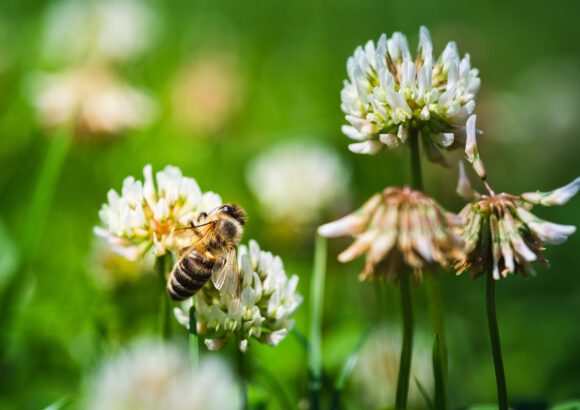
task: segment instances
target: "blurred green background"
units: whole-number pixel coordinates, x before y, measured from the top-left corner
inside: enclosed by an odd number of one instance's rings
[[[2,0],[0,8],[0,289],[6,298],[10,274],[23,276],[22,297],[11,302],[1,325],[0,408],[38,409],[68,395],[79,397],[81,384],[106,352],[140,335],[156,332],[158,298],[156,277],[149,273],[113,286],[101,286],[102,262],[97,260],[92,229],[109,188],[119,190],[126,175],[142,178],[143,165],[151,163],[156,171],[171,163],[198,181],[202,189],[218,192],[225,200],[241,204],[251,215],[244,238],[256,238],[263,248],[281,256],[289,274],[298,273],[304,302],[297,315],[297,331],[307,334],[314,226],[350,211],[376,191],[410,181],[406,149],[369,157],[348,153],[348,139],[341,134],[340,90],[346,75],[346,61],[355,47],[386,32],[403,31],[415,49],[420,24],[429,27],[437,55],[449,40],[456,40],[461,53],[470,52],[472,65],[479,68],[482,86],[477,98],[478,127],[484,131],[479,145],[494,189],[516,194],[534,189],[549,190],[566,184],[580,174],[580,51],[577,2],[556,0],[542,5],[526,2],[404,1],[224,1],[144,1],[155,21],[145,30],[149,45],[136,56],[110,65],[124,81],[146,92],[156,104],[156,113],[147,126],[112,137],[74,138],[46,213],[30,213],[40,168],[56,132],[41,125],[30,98],[30,83],[37,73],[56,73],[75,64],[45,57],[46,16],[56,6],[54,1]],[[546,250],[552,269],[537,268],[539,276],[526,280],[516,276],[498,284],[498,311],[510,397],[513,402],[554,402],[580,396],[580,254],[580,236],[575,234],[563,245]],[[347,198],[298,229],[283,229],[264,212],[248,187],[246,174],[253,157],[274,144],[289,140],[320,142],[340,155],[351,176]],[[484,282],[445,274],[442,283],[449,341],[451,402],[453,409],[495,400],[495,383],[484,310]],[[398,305],[394,291],[384,288],[386,303],[380,303],[373,285],[356,281],[362,263],[340,266],[334,258],[348,241],[330,241],[324,312],[324,365],[331,380],[368,325],[385,319],[397,325]],[[250,356],[275,375],[294,404],[307,397],[307,369],[305,352],[296,338],[289,335],[276,349],[252,343]],[[179,112],[179,76],[192,63],[214,55],[225,56],[229,78],[216,98],[211,82],[190,104],[197,105],[201,124],[183,125]],[[424,164],[427,191],[450,210],[458,212],[464,203],[454,194],[457,170]],[[537,209],[537,215],[554,222],[580,225],[577,198],[563,208]],[[423,287],[415,288],[417,326],[428,332],[429,324]],[[366,408],[357,386],[349,382],[345,398],[347,408]],[[27,242],[22,233],[25,226],[33,227],[40,246],[34,250],[20,248]],[[215,122],[202,121],[213,114],[211,98],[227,99]],[[251,382],[256,395],[267,394],[256,371]],[[175,338],[186,342],[186,332],[175,323]],[[396,383],[377,379],[375,390]],[[277,400],[270,400],[267,408],[278,409]]]

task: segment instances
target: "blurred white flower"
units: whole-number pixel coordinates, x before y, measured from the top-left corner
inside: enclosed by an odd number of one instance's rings
[[[190,368],[186,353],[173,346],[151,341],[142,341],[104,362],[87,387],[86,408],[97,410],[125,410],[130,409],[149,410],[215,410],[240,409],[240,403],[234,378],[229,368],[217,358],[208,358],[202,360],[198,369],[194,371]]]
[[[353,371],[353,384],[358,397],[362,400],[362,404],[367,408],[383,408],[391,406],[395,400],[400,356],[401,337],[399,329],[389,327],[375,330],[361,350],[357,363]],[[417,386],[415,379],[419,381],[424,389],[428,392],[432,391],[434,383],[431,360],[431,351],[429,339],[420,333],[415,335],[413,358],[411,368],[411,382],[409,388],[408,402],[409,408],[426,408],[425,402]]]
[[[146,254],[144,258],[137,260],[129,260],[113,250],[111,246],[100,238],[96,237],[92,244],[87,263],[88,271],[94,279],[97,286],[101,288],[108,289],[138,280],[144,275],[153,273],[150,267],[154,265],[154,255],[151,253]]]
[[[337,200],[345,198],[350,177],[350,173],[340,157],[333,151],[321,145],[313,143],[291,142],[283,142],[262,153],[252,161],[248,168],[247,179],[250,188],[263,209],[265,217],[274,221],[289,221],[298,225],[316,221],[320,216],[321,212],[336,204]]]
[[[413,59],[405,36],[396,31],[389,40],[384,33],[376,44],[372,41],[367,42],[364,48],[359,46],[347,62],[348,78],[341,93],[342,103],[341,107],[350,125],[343,125],[343,133],[358,142],[349,145],[350,150],[356,153],[373,154],[381,150],[384,145],[393,148],[405,143],[410,129],[416,130],[421,134],[427,154],[431,160],[443,162],[441,150],[456,145],[462,145],[463,131],[468,116],[474,111],[475,105],[474,99],[480,85],[477,69],[471,68],[470,59],[468,53],[461,59],[455,42],[448,43],[442,54],[435,61],[429,30],[421,26],[417,56]]]
[[[181,246],[180,238],[174,234],[174,229],[188,225],[188,221],[195,220],[200,212],[209,212],[221,204],[221,198],[213,192],[203,193],[194,179],[183,176],[179,168],[168,165],[163,171],[157,172],[154,184],[152,166],[147,164],[144,168],[144,182],[138,181],[132,176],[125,178],[120,196],[115,190],[108,191],[108,202],[102,206],[99,215],[103,226],[94,227],[94,232],[108,242],[114,251],[131,260],[135,260],[144,255],[154,245],[156,255],[163,255],[168,250],[175,253]]]
[[[144,2],[135,0],[91,0],[87,1],[71,0],[63,0],[52,5],[46,17],[44,31],[44,52],[50,61],[57,61],[76,62],[89,60],[110,61],[121,61],[131,58],[144,50],[150,43],[151,35],[155,30],[155,18]]]
[[[128,129],[139,128],[151,122],[155,113],[155,105],[150,97],[126,84],[110,70],[100,65],[85,65],[55,74],[46,74],[38,75],[33,78],[31,100],[37,111],[39,119],[45,127],[53,127],[71,124],[75,129],[77,135],[85,136],[96,135],[117,134]]]
[[[238,249],[238,264],[242,278],[241,302],[233,300],[226,294],[221,295],[210,282],[191,299],[183,302],[182,306],[174,311],[176,318],[185,327],[189,328],[189,311],[194,299],[198,334],[205,338],[205,344],[211,350],[217,350],[224,346],[232,337],[236,338],[240,350],[246,352],[250,338],[252,338],[275,347],[294,326],[293,314],[302,302],[302,296],[297,293],[298,276],[287,277],[282,260],[268,252],[262,251],[256,241],[250,240],[248,247],[242,245]]]
[[[237,60],[235,56],[223,53],[212,52],[200,55],[193,61],[184,67],[177,76],[172,91],[172,101],[175,118],[178,124],[202,135],[212,134],[216,132],[226,124],[241,102],[242,83]]]

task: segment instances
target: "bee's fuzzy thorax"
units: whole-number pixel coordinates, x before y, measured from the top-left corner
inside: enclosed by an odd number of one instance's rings
[[[229,212],[227,212],[230,216],[237,220],[240,224],[244,225],[247,219],[247,214],[245,210],[239,206],[234,204],[231,204],[227,205],[229,208]]]

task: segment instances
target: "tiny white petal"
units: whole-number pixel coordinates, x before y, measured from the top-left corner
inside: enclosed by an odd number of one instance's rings
[[[370,141],[366,141],[359,143],[349,144],[349,150],[355,153],[372,155],[378,153],[382,148],[382,144],[378,141],[374,141],[368,140]]]
[[[397,148],[400,144],[401,143],[396,134],[380,134],[379,137],[380,141],[385,144],[388,148],[392,149]]]
[[[402,125],[400,125],[398,129],[397,136],[397,138],[402,142],[400,143],[404,143],[406,142],[408,133],[407,128]]]
[[[360,233],[366,224],[366,219],[360,215],[352,214],[330,223],[328,223],[323,225],[318,228],[318,232],[321,236],[328,237],[334,237],[348,235],[354,235]]]
[[[355,140],[362,140],[364,139],[364,135],[359,132],[355,127],[351,126],[343,125],[341,128],[342,132],[348,137]]]

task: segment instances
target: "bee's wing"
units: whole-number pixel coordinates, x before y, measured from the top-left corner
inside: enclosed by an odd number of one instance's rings
[[[187,253],[194,247],[192,246],[205,243],[211,236],[211,234],[216,225],[214,221],[210,221],[193,227],[187,227],[179,228],[174,231],[177,242],[180,247],[180,256]]]
[[[235,248],[222,257],[222,263],[216,263],[216,268],[212,274],[212,281],[215,287],[219,290],[221,294],[226,294],[239,301],[241,291],[240,274],[237,262],[236,250]]]

